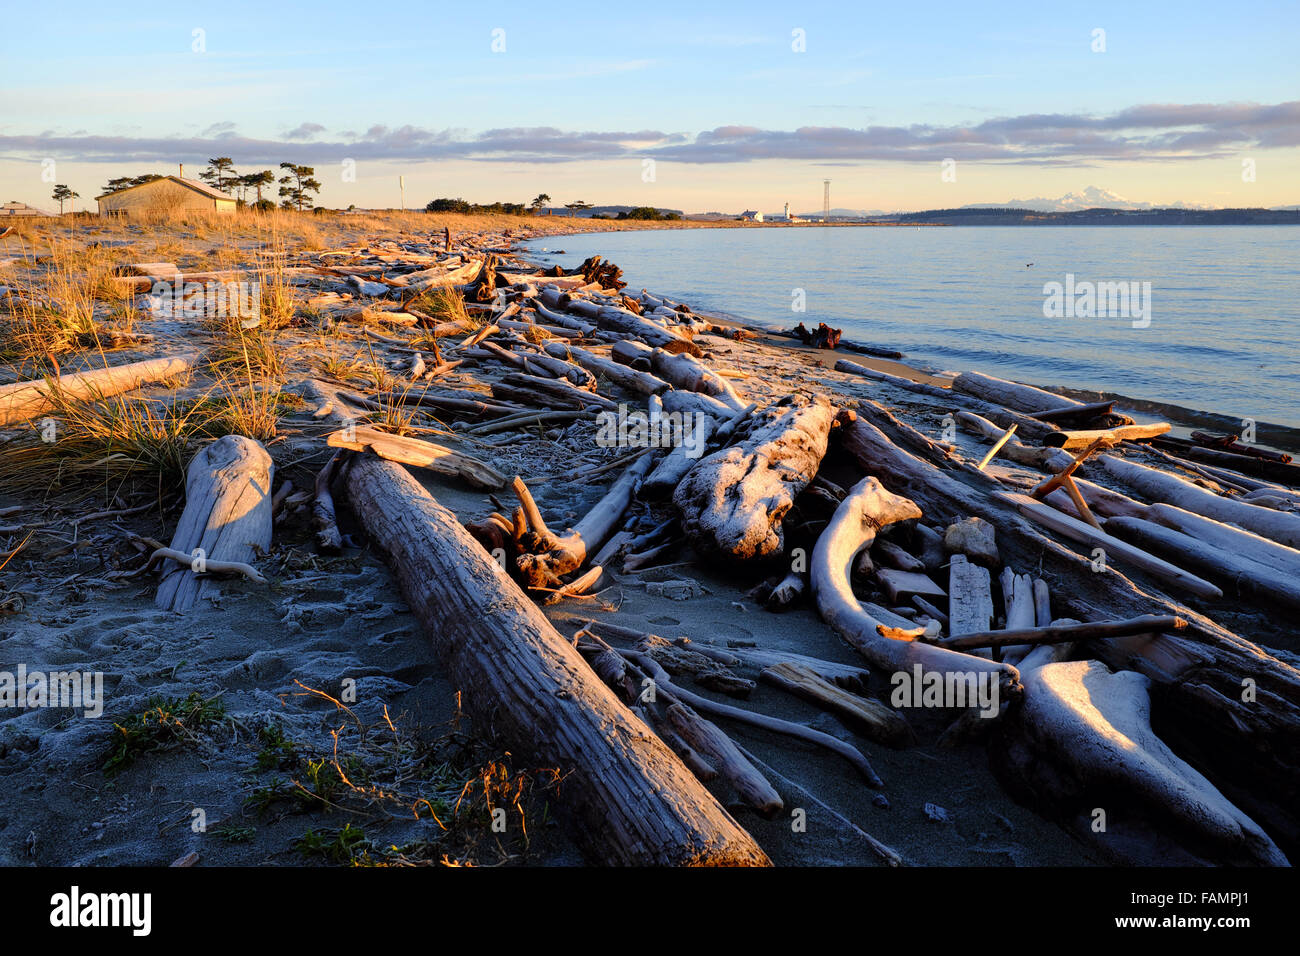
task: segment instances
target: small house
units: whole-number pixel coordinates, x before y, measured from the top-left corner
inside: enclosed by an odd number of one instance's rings
[[[198,211],[233,213],[237,205],[235,198],[199,181],[173,176],[168,176],[98,196],[99,214],[142,215],[166,215]]]

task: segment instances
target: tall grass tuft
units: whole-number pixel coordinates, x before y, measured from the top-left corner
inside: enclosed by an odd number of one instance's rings
[[[111,264],[104,250],[78,248],[66,240],[51,240],[51,254],[38,258],[29,251],[26,258],[27,274],[32,277],[26,287],[5,298],[5,306],[0,311],[0,358],[10,362],[42,364],[47,358],[85,350],[103,351],[130,345],[138,313],[133,296],[120,291],[111,280]],[[117,321],[109,323],[99,319],[99,306]]]
[[[159,498],[184,485],[186,469],[193,455],[204,442],[229,434],[241,434],[267,444],[277,436],[280,410],[291,400],[272,382],[229,376],[218,381],[198,398],[184,398],[176,390],[163,397],[119,396],[79,399],[52,389],[53,407],[41,421],[54,423],[53,434],[38,426],[28,436],[0,445],[0,488],[24,493],[75,483],[139,479],[152,484]]]

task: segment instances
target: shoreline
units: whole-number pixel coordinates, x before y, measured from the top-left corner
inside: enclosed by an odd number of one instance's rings
[[[1195,430],[1207,428],[1224,431],[1233,431],[1242,428],[1242,418],[1206,408],[1194,408],[1176,403],[1134,397],[1123,393],[1070,386],[1027,378],[1017,378],[1016,381],[1087,403],[1113,401],[1126,412],[1140,416],[1140,420],[1170,419],[1179,437],[1187,437]],[[873,370],[902,376],[919,383],[947,387],[952,375],[936,374],[930,366],[910,363],[905,354],[902,360],[880,358],[846,350],[813,350],[828,352],[827,366],[839,359],[847,359]],[[1264,448],[1289,453],[1300,453],[1300,426],[1290,426],[1264,421],[1255,421],[1256,443]],[[695,310],[720,324],[742,328],[766,336],[772,344],[797,349],[811,348],[782,335],[782,331],[742,315]],[[823,225],[819,224],[756,223],[737,226],[764,226]],[[577,232],[564,235],[596,237],[611,229],[600,232]],[[536,268],[547,268],[554,264],[532,261]],[[877,347],[890,348],[891,343],[873,342]],[[956,371],[981,372],[978,367]],[[524,241],[531,242],[544,237],[538,236]]]

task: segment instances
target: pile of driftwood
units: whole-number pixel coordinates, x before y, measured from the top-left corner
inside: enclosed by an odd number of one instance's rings
[[[214,572],[257,578],[256,558],[270,546],[273,512],[287,499],[311,509],[322,549],[341,546],[334,496],[343,493],[371,543],[384,553],[473,715],[518,753],[561,770],[571,832],[595,860],[618,863],[762,864],[768,857],[714,794],[734,793],[740,803],[769,818],[807,790],[775,773],[727,735],[730,723],[789,737],[836,754],[866,787],[885,787],[859,744],[740,704],[760,681],[823,707],[866,743],[901,748],[937,734],[945,744],[982,741],[1011,790],[1118,860],[1281,864],[1300,840],[1296,798],[1300,780],[1300,671],[1214,620],[1244,595],[1278,615],[1300,608],[1300,484],[1233,467],[1236,457],[1280,469],[1290,463],[1215,439],[1213,463],[1150,444],[1170,431],[1053,393],[969,372],[940,388],[841,362],[838,369],[874,379],[882,395],[903,390],[940,400],[960,428],[993,445],[978,457],[923,434],[869,398],[842,408],[802,391],[759,405],[736,390],[730,370],[713,367],[698,342],[720,331],[681,304],[647,293],[627,296],[617,268],[593,258],[572,274],[543,274],[500,248],[444,248],[355,250],[304,273],[331,319],[381,315],[396,328],[371,337],[398,350],[412,389],[364,396],[324,379],[303,387],[337,452],[310,492],[273,492],[270,459],[255,441],[228,437],[210,445],[190,465],[185,512],[171,544],[154,555],[170,562],[158,603],[182,610]],[[864,660],[861,668],[791,653],[661,637],[582,617],[563,635],[537,606],[592,593],[617,574],[666,562],[679,550],[761,582],[752,594],[775,612],[805,600]],[[653,417],[677,411],[699,422],[697,456],[679,444],[631,443],[578,479],[610,474],[608,490],[584,517],[562,531],[542,513],[525,477],[503,475],[460,442],[556,425],[593,429],[599,413],[634,403]],[[490,493],[495,510],[464,526],[406,470],[424,468]],[[435,410],[454,438],[442,444],[376,429],[381,414],[398,405]],[[450,287],[481,308],[471,323],[437,323],[411,307],[417,290]],[[897,675],[935,676],[935,700],[884,704]],[[662,508],[663,522],[647,531],[627,521],[636,500]],[[10,386],[17,415],[41,408],[41,385]],[[403,344],[406,324],[437,336],[428,358]],[[843,820],[888,864],[900,856]]]

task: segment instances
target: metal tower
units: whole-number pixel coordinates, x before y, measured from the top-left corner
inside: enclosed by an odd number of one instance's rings
[[[824,179],[824,185],[823,222],[829,222],[830,214],[830,179]]]

